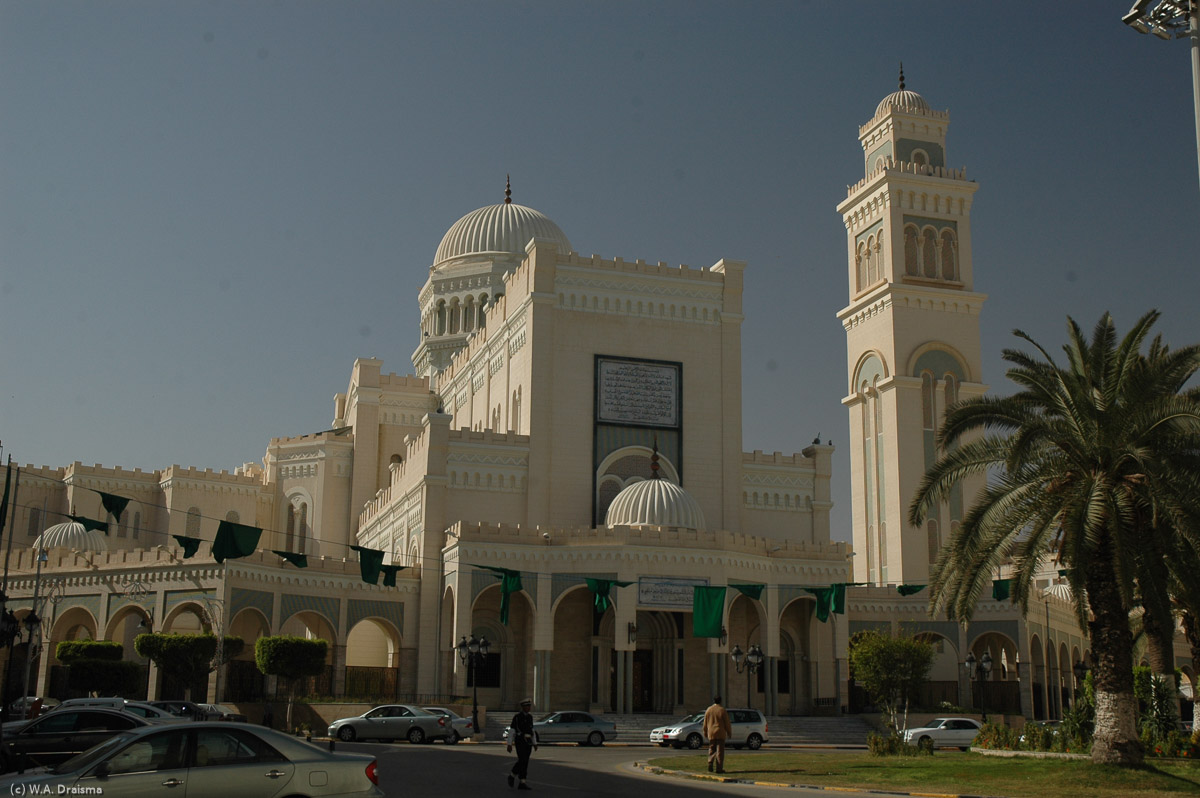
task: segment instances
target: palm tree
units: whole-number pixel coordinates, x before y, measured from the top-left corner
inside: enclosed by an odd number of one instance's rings
[[[1094,664],[1096,719],[1093,762],[1138,765],[1144,757],[1136,729],[1137,706],[1133,691],[1130,613],[1134,606],[1139,555],[1150,535],[1199,528],[1146,523],[1156,512],[1178,521],[1191,515],[1183,491],[1200,473],[1193,457],[1200,428],[1197,402],[1163,386],[1170,381],[1147,378],[1148,362],[1139,351],[1158,313],[1150,312],[1120,342],[1111,315],[1103,315],[1088,342],[1075,322],[1068,318],[1067,363],[1061,366],[1023,331],[1014,333],[1037,349],[1037,355],[1006,349],[1007,376],[1022,389],[1012,396],[970,398],[949,408],[939,438],[943,453],[924,478],[910,508],[910,522],[919,525],[956,484],[975,474],[992,476],[939,556],[931,583],[931,612],[945,611],[952,619],[969,620],[987,583],[1002,564],[1012,563],[1014,599],[1026,610],[1035,573],[1051,557],[1066,570],[1080,624],[1089,628]],[[1161,551],[1171,550],[1174,540],[1162,540]]]

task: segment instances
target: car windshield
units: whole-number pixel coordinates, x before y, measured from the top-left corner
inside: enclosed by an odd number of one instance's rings
[[[696,713],[685,717],[678,722],[681,724],[690,723],[700,721],[704,719],[704,713]]]
[[[559,713],[549,713],[540,718],[537,722],[547,722],[554,718],[557,718]]]
[[[134,736],[134,732],[122,732],[65,761],[49,771],[56,774],[63,774],[82,770],[105,758],[114,751],[126,744]]]

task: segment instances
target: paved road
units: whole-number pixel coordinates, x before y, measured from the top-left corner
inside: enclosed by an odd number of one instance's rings
[[[654,798],[684,798],[700,792],[730,795],[830,796],[829,792],[688,780],[649,774],[633,767],[633,763],[659,757],[665,753],[657,747],[606,746],[599,748],[547,745],[535,752],[530,769],[531,794],[577,798],[653,794]],[[416,796],[492,795],[499,790],[508,791],[505,778],[515,758],[500,744],[429,745],[356,743],[338,743],[337,750],[370,753],[378,757],[380,785],[389,798],[412,798]],[[754,752],[730,752],[727,757],[755,756]],[[837,793],[842,796],[868,798],[869,793]]]

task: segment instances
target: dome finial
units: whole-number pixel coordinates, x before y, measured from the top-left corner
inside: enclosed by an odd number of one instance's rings
[[[659,458],[657,441],[657,437],[655,434],[653,441],[653,449],[651,459],[651,463],[652,479],[656,480],[661,478],[659,473],[660,467],[658,463]]]
[[[901,60],[899,68],[899,90],[905,90],[905,80],[903,70],[903,65]]]
[[[511,204],[511,188],[510,175],[506,174],[505,204]]]

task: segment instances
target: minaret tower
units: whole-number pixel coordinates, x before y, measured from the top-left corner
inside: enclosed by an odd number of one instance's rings
[[[921,529],[908,525],[908,507],[926,469],[937,456],[935,436],[948,402],[982,394],[979,318],[985,295],[974,292],[969,215],[977,185],[966,179],[965,169],[948,168],[945,143],[950,114],[933,110],[922,96],[906,89],[901,66],[899,90],[884,98],[858,135],[864,152],[865,177],[848,189],[848,197],[838,206],[847,230],[849,303],[837,314],[847,334],[848,393],[843,402],[849,411],[854,561],[854,580],[874,584],[925,583],[937,554],[983,482],[962,484]]]

